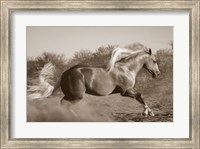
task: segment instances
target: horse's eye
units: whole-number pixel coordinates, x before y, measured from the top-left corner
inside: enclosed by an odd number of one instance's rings
[[[153,62],[156,63],[158,62],[154,60]]]

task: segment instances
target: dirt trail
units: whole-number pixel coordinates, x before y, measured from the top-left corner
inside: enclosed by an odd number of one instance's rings
[[[159,99],[146,99],[146,101],[153,111],[154,111],[155,115],[154,117],[146,117],[142,115],[143,109],[142,105],[135,100],[127,97],[123,97],[118,94],[107,96],[102,97],[98,97],[89,95],[86,95],[84,99],[72,107],[77,114],[78,118],[73,115],[66,107],[60,105],[60,100],[62,95],[54,96],[55,97],[46,98],[42,100],[28,100],[27,111],[28,115],[27,116],[28,121],[45,122],[66,122],[70,121],[91,122],[114,122],[112,121],[121,122],[164,122],[173,121],[172,99],[171,101]]]

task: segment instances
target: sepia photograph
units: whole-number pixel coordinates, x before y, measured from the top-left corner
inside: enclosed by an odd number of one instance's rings
[[[182,0],[168,1],[133,1],[109,1],[103,0],[99,1],[53,0],[31,0],[23,1],[19,0],[9,1],[3,0],[1,4],[1,60],[1,118],[1,148],[112,148],[184,148],[199,148],[199,81],[199,51],[199,14],[199,0],[190,2]]]
[[[26,26],[27,74],[27,122],[173,122],[173,26]]]

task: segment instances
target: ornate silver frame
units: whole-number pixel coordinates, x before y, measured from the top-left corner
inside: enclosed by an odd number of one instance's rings
[[[174,0],[165,1],[157,0],[159,1],[150,0],[146,1],[118,0],[101,0],[97,1],[93,0],[87,0],[81,1],[73,0],[69,1],[65,0],[27,0],[0,0],[1,4],[1,60],[1,86],[0,90],[1,102],[1,148],[194,148],[196,149],[200,147],[200,128],[199,102],[200,96],[200,88],[199,84],[200,80],[200,76],[199,72],[200,66],[200,39],[199,35],[200,31],[199,29],[200,23],[200,0]],[[44,138],[40,139],[12,139],[10,136],[10,102],[11,104],[10,95],[10,78],[10,56],[11,50],[10,31],[11,33],[10,24],[10,14],[16,10],[51,10],[49,11],[58,10],[138,10],[142,11],[151,10],[157,10],[161,11],[165,10],[174,11],[189,11],[190,15],[190,86],[190,139],[126,139],[62,139],[48,139]]]

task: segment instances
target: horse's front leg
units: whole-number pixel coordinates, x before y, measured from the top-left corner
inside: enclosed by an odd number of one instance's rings
[[[143,113],[145,116],[150,115],[150,116],[154,116],[154,113],[153,112],[144,101],[143,99],[144,99],[140,93],[136,92],[132,89],[128,89],[123,95],[124,96],[126,96],[134,98],[141,103],[144,107],[144,112]]]

